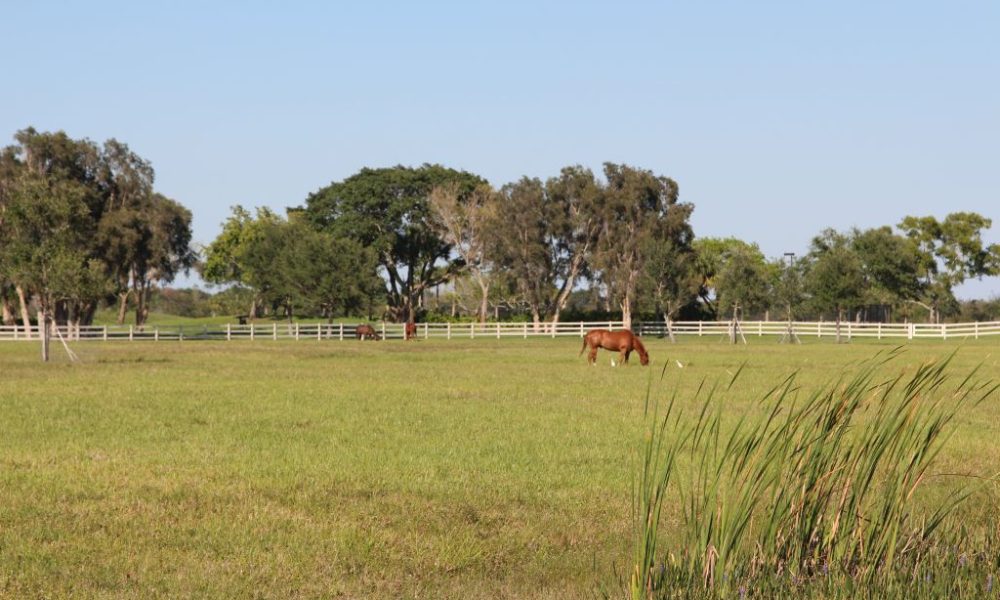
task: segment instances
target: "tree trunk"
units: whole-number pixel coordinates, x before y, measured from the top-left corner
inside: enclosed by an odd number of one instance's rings
[[[533,326],[533,331],[537,334],[540,330],[541,321],[540,312],[537,305],[532,305],[531,310]]]
[[[620,305],[622,310],[622,320],[623,322],[622,327],[626,330],[631,330],[632,324],[631,302],[629,297],[627,294]]]
[[[50,333],[48,325],[48,318],[46,312],[40,309],[37,315],[38,319],[39,329],[41,341],[41,353],[43,362],[48,362],[50,357],[50,342]]]
[[[135,320],[135,325],[138,330],[142,330],[148,318],[149,308],[148,310],[149,292],[149,285],[144,283],[136,291],[136,298],[137,302]]]
[[[128,299],[132,291],[129,290],[118,294],[119,300],[119,306],[117,320],[117,324],[120,325],[124,324],[126,314],[128,305]]]
[[[15,321],[11,305],[9,299],[5,297],[0,304],[0,308],[2,308],[2,324],[6,326],[12,325]]]
[[[479,319],[480,323],[485,323],[487,319],[488,307],[488,298],[490,283],[484,280],[480,280],[479,283],[482,293],[479,311]]]
[[[26,339],[31,339],[32,329],[30,322],[30,315],[28,309],[28,305],[23,288],[19,286],[16,286],[16,292],[18,296],[23,326]]]
[[[672,326],[672,320],[668,313],[664,313],[664,317],[667,331],[668,338],[672,344],[676,342]]]

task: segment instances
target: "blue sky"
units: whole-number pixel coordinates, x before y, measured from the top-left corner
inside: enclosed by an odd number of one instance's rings
[[[999,2],[519,2],[458,2],[268,3],[0,2],[0,137],[29,125],[101,141],[115,136],[154,163],[158,189],[193,209],[196,241],[209,243],[233,205],[282,207],[301,204],[308,193],[367,166],[436,162],[478,173],[498,185],[525,175],[547,178],[569,163],[599,168],[604,161],[632,163],[678,180],[682,199],[695,204],[694,225],[697,236],[733,236],[757,242],[769,256],[805,251],[811,237],[828,225],[840,229],[895,224],[905,215],[977,211],[997,221],[986,240],[1000,243],[1000,16]],[[1000,296],[1000,278],[964,285],[960,296]]]

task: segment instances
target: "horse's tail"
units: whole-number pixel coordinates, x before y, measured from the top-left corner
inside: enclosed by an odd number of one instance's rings
[[[581,350],[578,356],[582,356],[583,352],[587,349],[588,343],[588,341],[586,335],[583,339],[583,345]]]

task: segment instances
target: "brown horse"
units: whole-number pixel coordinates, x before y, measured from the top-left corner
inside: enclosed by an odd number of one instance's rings
[[[361,340],[368,339],[375,340],[379,340],[380,336],[375,329],[375,328],[367,324],[361,324],[356,327],[355,332],[356,339]]]
[[[416,339],[416,324],[412,322],[406,322],[404,329],[404,340]]]
[[[602,348],[619,352],[619,362],[626,365],[632,351],[638,352],[641,365],[646,366],[649,362],[649,357],[640,339],[629,330],[610,331],[603,329],[589,330],[584,338],[580,355],[589,347],[588,363],[596,366],[596,361],[598,349]]]

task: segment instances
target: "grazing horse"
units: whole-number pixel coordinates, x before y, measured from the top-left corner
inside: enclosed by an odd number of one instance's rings
[[[412,322],[406,322],[404,329],[404,340],[416,339],[416,324]]]
[[[372,326],[367,324],[361,324],[356,327],[355,333],[356,339],[361,340],[367,339],[374,340],[379,340],[380,336]]]
[[[602,348],[619,352],[619,360],[620,364],[626,364],[632,351],[638,352],[641,364],[645,367],[649,362],[649,357],[640,339],[629,330],[610,331],[603,329],[589,330],[584,338],[580,355],[589,347],[588,363],[596,366],[596,361],[598,349]]]

